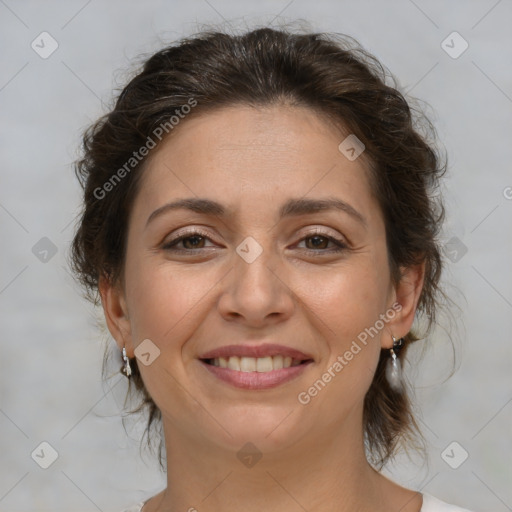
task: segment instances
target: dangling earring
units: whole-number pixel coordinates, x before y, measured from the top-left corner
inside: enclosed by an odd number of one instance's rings
[[[392,335],[393,341],[393,348],[390,349],[390,357],[387,362],[386,367],[386,377],[390,386],[394,391],[399,392],[403,392],[403,383],[402,374],[401,363],[396,354],[404,345],[404,338],[396,339]]]
[[[129,359],[127,356],[125,347],[123,347],[122,352],[122,357],[124,361],[124,366],[122,366],[121,371],[127,378],[130,378],[132,372]]]

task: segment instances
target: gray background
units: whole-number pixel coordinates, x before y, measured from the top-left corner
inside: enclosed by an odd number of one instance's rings
[[[429,103],[427,107],[449,156],[450,172],[445,188],[449,216],[443,236],[449,258],[444,285],[461,310],[454,309],[449,341],[446,319],[418,365],[419,353],[412,353],[407,375],[415,382],[420,423],[429,443],[428,464],[402,456],[385,473],[404,485],[429,492],[445,500],[483,512],[512,510],[511,367],[512,290],[511,269],[512,157],[512,79],[511,38],[512,4],[510,0],[452,1],[356,1],[298,0],[239,2],[224,0],[152,1],[26,1],[0,0],[0,43],[1,174],[0,207],[2,246],[0,288],[2,319],[0,366],[0,511],[117,511],[164,488],[165,480],[151,456],[139,456],[138,444],[143,422],[133,422],[124,429],[119,415],[127,384],[120,373],[103,385],[100,374],[104,343],[114,343],[96,327],[98,313],[82,299],[65,265],[81,192],[72,170],[83,128],[105,111],[115,86],[123,84],[135,56],[160,48],[164,43],[199,30],[201,23],[222,24],[226,18],[239,28],[304,19],[313,30],[349,33],[375,54],[397,76],[403,89]],[[42,469],[30,455],[45,440],[58,452],[58,459],[47,469]],[[60,46],[45,60],[30,47],[43,30],[49,32]],[[440,44],[455,30],[470,44],[459,58],[450,57]],[[440,455],[454,440],[461,445],[447,451],[453,466],[467,452],[470,457],[455,470]],[[456,351],[456,373],[447,381],[453,362],[452,343]],[[49,253],[47,237],[58,252]],[[462,47],[454,41],[452,52]]]

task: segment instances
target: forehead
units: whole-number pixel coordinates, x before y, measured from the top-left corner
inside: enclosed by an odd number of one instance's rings
[[[211,157],[212,152],[229,151],[256,150],[263,156],[268,152],[301,152],[310,150],[319,143],[325,147],[333,145],[335,150],[343,133],[340,128],[331,123],[325,115],[306,107],[295,107],[284,105],[253,107],[245,105],[235,105],[197,114],[183,120],[155,152],[155,158],[168,156],[167,151],[171,145],[173,152],[194,146],[194,157]],[[225,154],[225,159],[230,156]]]
[[[351,161],[342,154],[338,147],[348,134],[311,109],[302,107],[277,106],[256,108],[248,106],[232,106],[193,116],[181,122],[161,144],[150,154],[145,166],[135,207],[141,215],[146,208],[157,207],[174,198],[197,196],[209,197],[234,207],[254,208],[264,200],[267,210],[273,203],[277,209],[281,205],[283,196],[296,197],[331,195],[337,192],[352,202],[354,207],[364,210],[364,202],[371,201],[367,164],[363,156]]]

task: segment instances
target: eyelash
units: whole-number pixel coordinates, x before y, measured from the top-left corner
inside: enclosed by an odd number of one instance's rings
[[[203,248],[195,249],[176,249],[175,246],[187,238],[193,238],[198,236],[207,240],[212,241],[207,234],[199,230],[195,230],[184,234],[170,241],[161,247],[165,250],[177,253],[188,254],[194,254]],[[317,255],[320,253],[339,253],[348,249],[348,247],[344,242],[326,234],[320,231],[314,231],[301,239],[300,242],[301,242],[309,238],[319,237],[324,238],[333,243],[337,247],[334,249],[321,249],[317,250],[313,249],[303,249],[308,253]]]

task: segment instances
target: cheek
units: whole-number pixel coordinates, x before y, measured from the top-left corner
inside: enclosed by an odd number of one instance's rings
[[[159,354],[155,362],[147,366],[137,362],[144,383],[151,397],[161,409],[186,410],[186,399],[183,395],[183,389],[179,383],[186,381],[181,352],[183,346],[199,324],[198,314],[201,314],[201,301],[207,300],[207,293],[215,283],[207,280],[207,274],[176,267],[165,262],[157,263],[152,257],[140,258],[127,261],[126,291],[129,299],[130,321],[134,346],[136,347],[147,338],[159,348]]]
[[[146,338],[150,338],[156,345],[163,346],[168,338],[175,338],[175,331],[179,328],[180,322],[197,305],[204,293],[205,283],[200,284],[198,277],[175,266],[171,269],[170,265],[165,262],[156,263],[156,258],[149,257],[127,259],[126,272],[126,290],[129,303],[130,321],[135,344]]]
[[[347,265],[314,277],[296,276],[297,279],[308,281],[304,288],[304,300],[311,308],[325,323],[326,330],[333,336],[339,336],[340,342],[356,335],[362,330],[374,324],[385,310],[386,305],[388,281],[386,272],[371,257],[365,257],[356,262],[347,262]]]
[[[331,392],[326,394],[327,404],[334,400],[337,404],[343,396],[346,404],[360,402],[370,385],[373,378],[381,351],[380,339],[386,332],[386,323],[381,320],[381,315],[385,314],[387,293],[388,275],[385,270],[386,261],[367,255],[346,265],[326,275],[323,279],[312,280],[309,286],[310,290],[315,290],[306,300],[313,313],[311,317],[320,335],[319,345],[328,351],[320,365],[317,377],[330,382],[329,387]],[[330,368],[330,374],[325,374]]]

